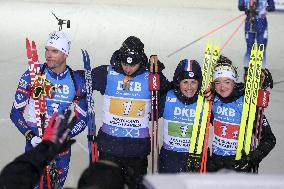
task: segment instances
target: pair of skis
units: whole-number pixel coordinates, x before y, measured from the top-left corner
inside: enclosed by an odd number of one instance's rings
[[[90,164],[97,161],[99,156],[98,153],[98,148],[96,138],[96,130],[95,119],[94,104],[93,95],[92,82],[91,71],[90,60],[89,55],[87,51],[82,49],[83,60],[84,64],[85,78],[85,83],[87,95],[87,119],[88,133],[87,137],[88,139],[89,159]]]
[[[202,65],[202,80],[201,87],[200,91],[198,95],[197,103],[194,120],[192,134],[190,141],[189,153],[187,169],[190,172],[195,172],[199,171],[201,173],[206,172],[207,151],[208,147],[209,130],[211,113],[212,105],[212,101],[207,101],[203,95],[204,91],[210,86],[213,80],[213,76],[214,66],[219,58],[220,48],[220,43],[215,41],[213,45],[210,40],[206,45],[205,53],[204,57],[204,61]]]
[[[30,87],[35,90],[35,84],[40,82],[38,82],[39,78],[41,80],[43,80],[38,77],[42,77],[40,75],[40,64],[38,60],[38,56],[35,42],[33,40],[31,44],[30,43],[28,38],[26,38],[26,45],[27,55],[29,67],[30,77],[31,81],[31,85]],[[43,135],[45,115],[46,113],[46,102],[44,97],[42,96],[44,95],[39,95],[37,99],[36,97],[34,100],[35,104],[36,116],[37,125],[39,136],[42,137]],[[42,85],[42,83],[44,81],[40,81]]]
[[[37,91],[36,87],[38,87],[38,89],[45,90],[43,85],[46,85],[45,84],[45,76],[42,76],[40,72],[40,64],[38,60],[38,56],[35,42],[30,43],[29,39],[27,37],[26,40],[26,48],[29,67],[30,76],[31,82],[31,86],[30,86],[34,93],[39,92],[41,93],[36,97],[38,98],[33,98],[34,100],[36,116],[36,122],[38,130],[39,136],[43,137],[44,130],[45,126],[47,110],[46,112],[46,101],[45,96],[42,91]],[[52,182],[50,175],[50,167],[49,165],[44,168],[44,172],[40,179],[40,188],[43,189],[44,187],[44,177],[46,180],[46,182],[48,189],[52,189],[52,188],[55,184],[58,181]],[[36,85],[41,85],[43,86],[34,86]]]
[[[244,150],[245,154],[248,155],[251,149],[252,138],[252,134],[256,116],[257,104],[259,108],[259,111],[263,108],[267,107],[268,99],[268,91],[262,94],[263,90],[259,92],[260,87],[261,73],[262,64],[264,52],[264,44],[257,45],[259,44],[255,43],[254,44],[251,51],[249,65],[247,78],[246,83],[245,93],[243,105],[242,114],[238,139],[238,145],[235,160],[240,160],[242,156]],[[263,113],[259,112],[260,116],[261,117],[257,116],[257,127],[261,124]],[[264,98],[259,98],[260,102],[258,104],[258,93]],[[260,137],[260,128],[257,128],[258,134]]]
[[[156,151],[156,155],[157,161],[156,166],[157,164],[157,171],[158,169],[159,161],[158,163],[159,155],[159,150],[158,131],[158,120],[159,116],[158,107],[158,93],[160,89],[160,77],[158,73],[158,59],[156,55],[152,55],[150,58],[150,64],[149,85],[149,89],[151,92],[151,116],[152,132],[151,143],[152,163],[152,173],[154,173],[155,169],[155,151]],[[156,146],[156,150],[155,149]]]

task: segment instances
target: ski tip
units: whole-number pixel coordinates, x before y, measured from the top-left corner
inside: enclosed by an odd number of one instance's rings
[[[28,38],[26,38],[26,49],[30,49],[30,43]]]
[[[218,37],[217,39],[214,39],[214,45],[215,47],[219,47],[220,49],[221,44],[220,46],[221,42],[221,41]]]
[[[35,41],[32,41],[32,49],[35,50],[36,50],[36,45]]]
[[[257,50],[258,48],[258,44],[256,43],[254,43],[252,48],[253,50]]]
[[[213,45],[212,44],[212,39],[210,37],[207,41],[206,45],[209,46]]]

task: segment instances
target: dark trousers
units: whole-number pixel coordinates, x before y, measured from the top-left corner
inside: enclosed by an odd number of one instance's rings
[[[210,172],[216,172],[223,169],[230,170],[234,170],[234,168],[235,156],[221,156],[213,154],[208,158],[207,163],[207,171]]]
[[[160,152],[159,161],[159,173],[172,173],[187,172],[186,169],[188,156],[188,152],[176,152],[168,150],[162,147]]]
[[[143,184],[142,185],[143,176],[147,174],[148,161],[147,156],[143,157],[118,157],[114,155],[107,153],[100,152],[99,159],[102,160],[108,160],[113,162],[119,165],[123,171],[125,182],[128,186],[129,189],[141,189],[145,188]]]

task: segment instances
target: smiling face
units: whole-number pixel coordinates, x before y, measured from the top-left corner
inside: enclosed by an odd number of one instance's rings
[[[227,77],[219,77],[214,80],[215,89],[218,94],[222,97],[225,98],[230,96],[233,91],[235,84],[235,82],[231,79]]]
[[[199,84],[197,80],[193,79],[183,79],[180,83],[180,90],[183,95],[188,98],[192,98],[196,93],[198,89]]]

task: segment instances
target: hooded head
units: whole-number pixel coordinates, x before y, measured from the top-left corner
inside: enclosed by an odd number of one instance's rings
[[[145,57],[146,57],[146,61],[147,63],[147,58],[145,54],[144,51],[144,45],[139,38],[138,38],[134,36],[130,36],[124,41],[120,49],[119,50],[121,53],[121,63],[131,64],[131,65],[140,63],[140,64],[145,62]]]
[[[53,47],[57,49],[62,52],[68,56],[70,51],[71,42],[68,36],[64,33],[60,31],[55,31],[51,33],[50,33],[46,43],[45,46],[46,47],[48,46]]]
[[[119,50],[115,51],[112,56],[111,60],[111,64],[116,71],[123,74],[123,70],[121,68],[121,63],[123,63],[131,65],[140,64],[140,67],[138,71],[141,70],[145,69],[148,62],[148,58],[144,52],[144,45],[139,38],[138,38],[134,36],[129,36],[122,44],[122,45]]]

